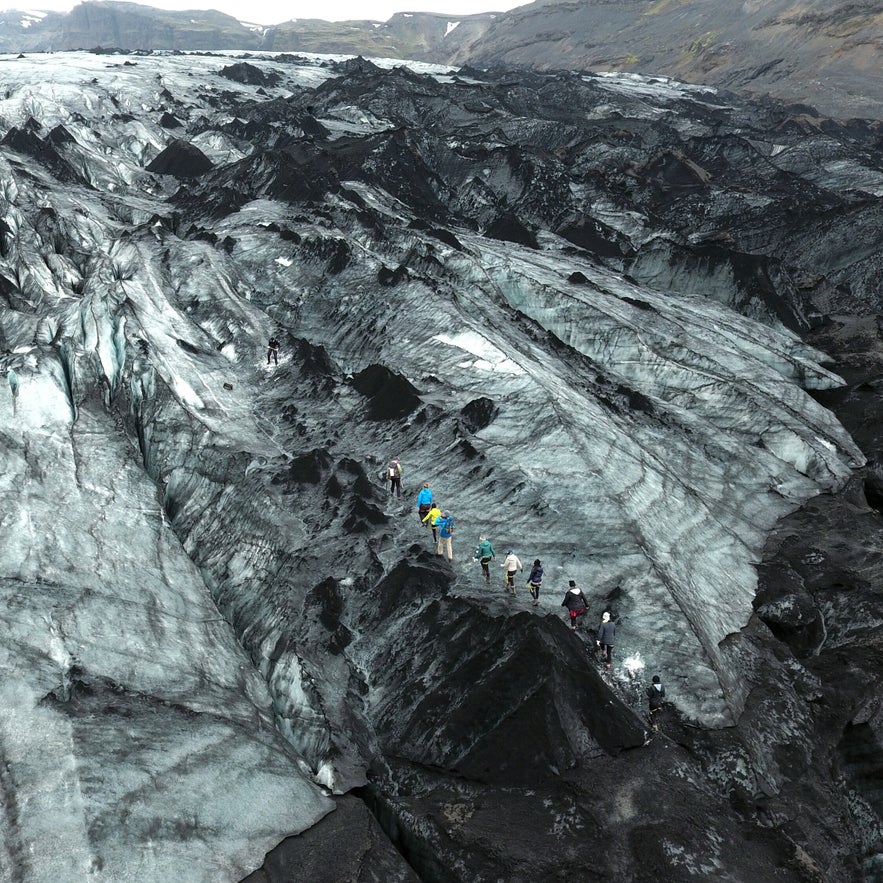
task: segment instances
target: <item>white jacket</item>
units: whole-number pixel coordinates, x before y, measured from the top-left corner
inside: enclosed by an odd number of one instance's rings
[[[503,563],[499,566],[506,568],[507,572],[514,572],[517,570],[523,570],[523,566],[518,557],[514,553],[510,553],[505,559]]]

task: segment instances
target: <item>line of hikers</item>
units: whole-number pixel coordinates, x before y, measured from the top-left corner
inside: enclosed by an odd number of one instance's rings
[[[453,560],[452,540],[454,533],[454,518],[448,511],[443,511],[434,498],[428,482],[424,482],[417,496],[417,512],[422,524],[426,524],[432,532],[437,555]],[[606,669],[611,669],[616,635],[616,626],[609,611],[604,611],[596,635],[596,643]],[[561,605],[568,610],[571,631],[577,631],[579,619],[588,612],[588,600],[572,578]],[[658,675],[654,675],[651,683],[646,689],[651,727],[655,732],[658,728],[657,716],[665,701],[665,690]],[[490,563],[496,559],[496,553],[490,540],[482,533],[473,556],[480,564],[486,584],[491,584]],[[516,573],[524,570],[524,566],[512,548],[508,548],[501,568],[505,569],[505,588],[514,596]],[[535,559],[527,580],[533,606],[538,606],[543,577],[543,567],[540,559]],[[402,469],[400,461],[396,456],[387,468],[385,476],[390,483],[390,494],[400,498]]]
[[[428,482],[424,482],[417,498],[418,517],[420,517],[422,523],[427,525],[432,532],[433,540],[436,544],[436,551],[438,556],[443,556],[446,552],[448,560],[453,560],[453,552],[452,543],[454,532],[454,518],[448,511],[443,511],[433,499],[433,495]]]

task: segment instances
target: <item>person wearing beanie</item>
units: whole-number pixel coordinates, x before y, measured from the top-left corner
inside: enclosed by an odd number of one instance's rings
[[[611,619],[610,613],[605,611],[602,616],[602,621],[598,631],[596,643],[601,649],[602,658],[605,662],[605,668],[610,669],[612,665],[612,652],[615,639],[615,624]]]
[[[587,607],[587,601],[581,589],[577,587],[574,580],[570,580],[568,589],[562,602],[562,606],[566,607],[569,613],[571,630],[576,631],[578,617],[582,616],[586,613]]]
[[[484,535],[480,535],[479,540],[479,545],[476,551],[475,556],[479,561],[487,584],[490,584],[490,579],[489,564],[491,560],[495,560],[495,551],[489,539]]]
[[[536,559],[533,564],[528,580],[528,586],[532,599],[533,606],[539,605],[539,596],[540,588],[543,576],[543,568],[540,559]]]
[[[386,474],[390,484],[390,494],[395,496],[401,499],[401,483],[402,469],[399,458],[395,456],[387,468]]]
[[[454,532],[454,517],[446,510],[438,521],[439,538],[437,544],[437,555],[442,556],[446,549],[448,560],[453,560],[452,539]]]

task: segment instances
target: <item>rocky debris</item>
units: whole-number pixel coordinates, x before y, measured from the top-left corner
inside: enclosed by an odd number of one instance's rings
[[[344,880],[362,883],[417,883],[421,879],[396,850],[364,803],[353,797],[346,796],[335,799],[335,811],[303,834],[286,839],[268,854],[262,867],[243,879],[240,883],[288,883],[293,880],[308,880],[312,883],[339,883]]]

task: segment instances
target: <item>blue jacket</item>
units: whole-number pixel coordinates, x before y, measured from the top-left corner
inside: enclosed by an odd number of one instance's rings
[[[418,495],[417,502],[418,506],[426,504],[431,504],[433,498],[432,491],[428,488],[422,488]]]
[[[454,531],[454,520],[452,516],[448,516],[447,518],[441,518],[437,523],[440,530],[440,538],[447,538],[452,536]]]
[[[543,570],[542,566],[534,566],[532,569],[528,578],[528,583],[535,585],[541,584],[543,576]]]

